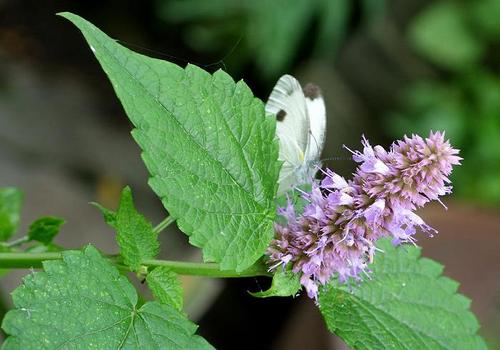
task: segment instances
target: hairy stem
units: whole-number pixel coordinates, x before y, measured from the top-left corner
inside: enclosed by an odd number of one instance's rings
[[[189,275],[204,276],[218,278],[232,278],[243,277],[266,276],[271,276],[264,265],[258,263],[245,270],[239,272],[227,270],[220,270],[219,265],[214,263],[199,263],[151,259],[143,261],[143,265],[149,268],[159,267],[161,266],[166,267],[175,272],[182,275]],[[42,261],[62,259],[62,252],[31,253],[17,252],[10,252],[8,253],[0,253],[0,268],[22,269],[31,268],[42,268]],[[124,267],[119,256],[107,256],[108,260],[122,270]]]
[[[158,234],[161,232],[172,223],[176,220],[170,216],[168,216],[154,228],[153,231]]]
[[[239,272],[228,270],[220,270],[219,264],[211,263],[197,263],[177,261],[159,260],[145,260],[142,264],[148,267],[159,267],[161,266],[166,267],[175,272],[182,275],[189,275],[204,276],[222,278],[243,277],[266,276],[270,276],[272,275],[263,264],[256,263],[247,269]]]
[[[24,236],[16,240],[9,242],[1,242],[0,244],[5,247],[15,247],[25,243],[29,242],[30,240],[28,236]]]

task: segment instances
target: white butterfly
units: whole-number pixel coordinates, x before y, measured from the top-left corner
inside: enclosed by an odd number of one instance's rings
[[[266,114],[275,116],[277,120],[276,134],[279,139],[279,158],[283,163],[279,177],[279,183],[278,196],[284,193],[290,189],[307,182],[315,176],[320,162],[320,155],[324,147],[326,128],[326,116],[325,105],[319,87],[309,83],[303,88],[295,78],[289,75],[284,75],[279,79],[272,92],[265,107]]]

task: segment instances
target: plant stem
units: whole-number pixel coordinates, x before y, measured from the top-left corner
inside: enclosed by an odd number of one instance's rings
[[[143,261],[143,265],[149,268],[158,267],[166,267],[175,272],[182,275],[189,275],[204,276],[218,278],[227,278],[265,276],[271,276],[264,265],[258,263],[245,270],[239,272],[228,270],[220,270],[219,265],[214,263],[199,263],[151,259]],[[42,268],[42,261],[51,260],[57,260],[62,258],[62,252],[29,253],[19,252],[11,252],[9,253],[0,253],[0,268],[18,268],[22,269],[29,268]],[[107,256],[108,260],[119,268],[125,268],[121,263],[120,258],[116,256]]]
[[[26,243],[30,241],[29,237],[28,236],[24,236],[16,240],[9,242],[1,242],[1,245],[5,247],[9,247],[9,248],[18,246],[24,243]]]
[[[30,253],[18,252],[9,252],[7,253],[0,253],[0,268],[22,268],[20,269],[29,268],[42,268],[42,261],[49,260],[54,260],[63,258],[61,252]]]
[[[211,263],[198,263],[177,261],[159,260],[144,260],[143,265],[150,267],[166,267],[175,272],[182,275],[189,275],[213,277],[222,278],[243,277],[266,276],[271,276],[272,274],[268,272],[265,266],[257,263],[242,271],[238,272],[230,270],[220,270],[219,264]]]
[[[176,220],[170,216],[168,216],[154,228],[153,231],[158,234],[161,232],[172,223]]]

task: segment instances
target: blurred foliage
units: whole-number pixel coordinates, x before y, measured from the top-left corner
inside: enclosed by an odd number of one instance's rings
[[[484,52],[484,42],[477,40],[472,30],[468,24],[466,7],[456,2],[447,1],[443,2],[439,2],[431,6],[418,16],[413,22],[410,29],[410,39],[417,50],[424,56],[435,63],[443,67],[453,69],[463,69],[476,62],[480,59]]]
[[[252,1],[230,0],[178,0],[166,2],[157,1],[159,16],[167,22],[186,25],[186,42],[195,50],[212,53],[226,52],[221,61],[227,62],[233,75],[247,66],[254,64],[265,80],[274,80],[291,69],[292,64],[304,58],[299,56],[299,49],[304,47],[307,57],[333,57],[339,48],[345,35],[354,2],[350,0],[256,0]],[[362,0],[361,5],[364,18],[368,19],[381,13],[385,3],[385,0]]]
[[[500,0],[472,0],[470,1],[443,1],[433,2],[415,17],[409,28],[409,41],[417,52],[437,68],[438,74],[433,78],[411,84],[403,94],[402,107],[398,112],[391,114],[391,132],[399,137],[402,133],[414,132],[427,134],[429,129],[446,130],[454,145],[462,149],[463,166],[458,168],[453,177],[455,192],[463,196],[486,203],[500,204],[500,77],[497,71],[500,58],[494,49],[500,45]]]

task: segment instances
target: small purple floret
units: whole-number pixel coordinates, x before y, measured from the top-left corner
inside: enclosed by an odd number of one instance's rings
[[[424,139],[417,135],[395,142],[387,152],[380,146],[372,147],[363,136],[362,143],[364,148],[362,153],[358,151],[353,152],[353,159],[360,164],[351,180],[347,181],[342,177],[329,169],[324,170],[325,177],[319,184],[314,182],[311,192],[302,194],[308,202],[302,214],[297,215],[290,201],[286,207],[278,209],[278,213],[288,220],[286,226],[275,224],[276,235],[267,252],[271,270],[291,264],[292,271],[301,274],[301,283],[310,298],[317,299],[319,285],[325,284],[333,277],[337,277],[340,282],[344,282],[351,278],[359,281],[362,273],[367,274],[367,265],[372,262],[376,250],[375,241],[382,237],[391,237],[394,245],[409,242],[414,243],[414,235],[418,229],[432,235],[436,231],[425,223],[414,211],[428,202],[434,200],[438,200],[440,196],[451,193],[449,176],[452,170],[452,166],[460,164],[459,151],[452,147],[441,132],[431,133],[428,138]]]

